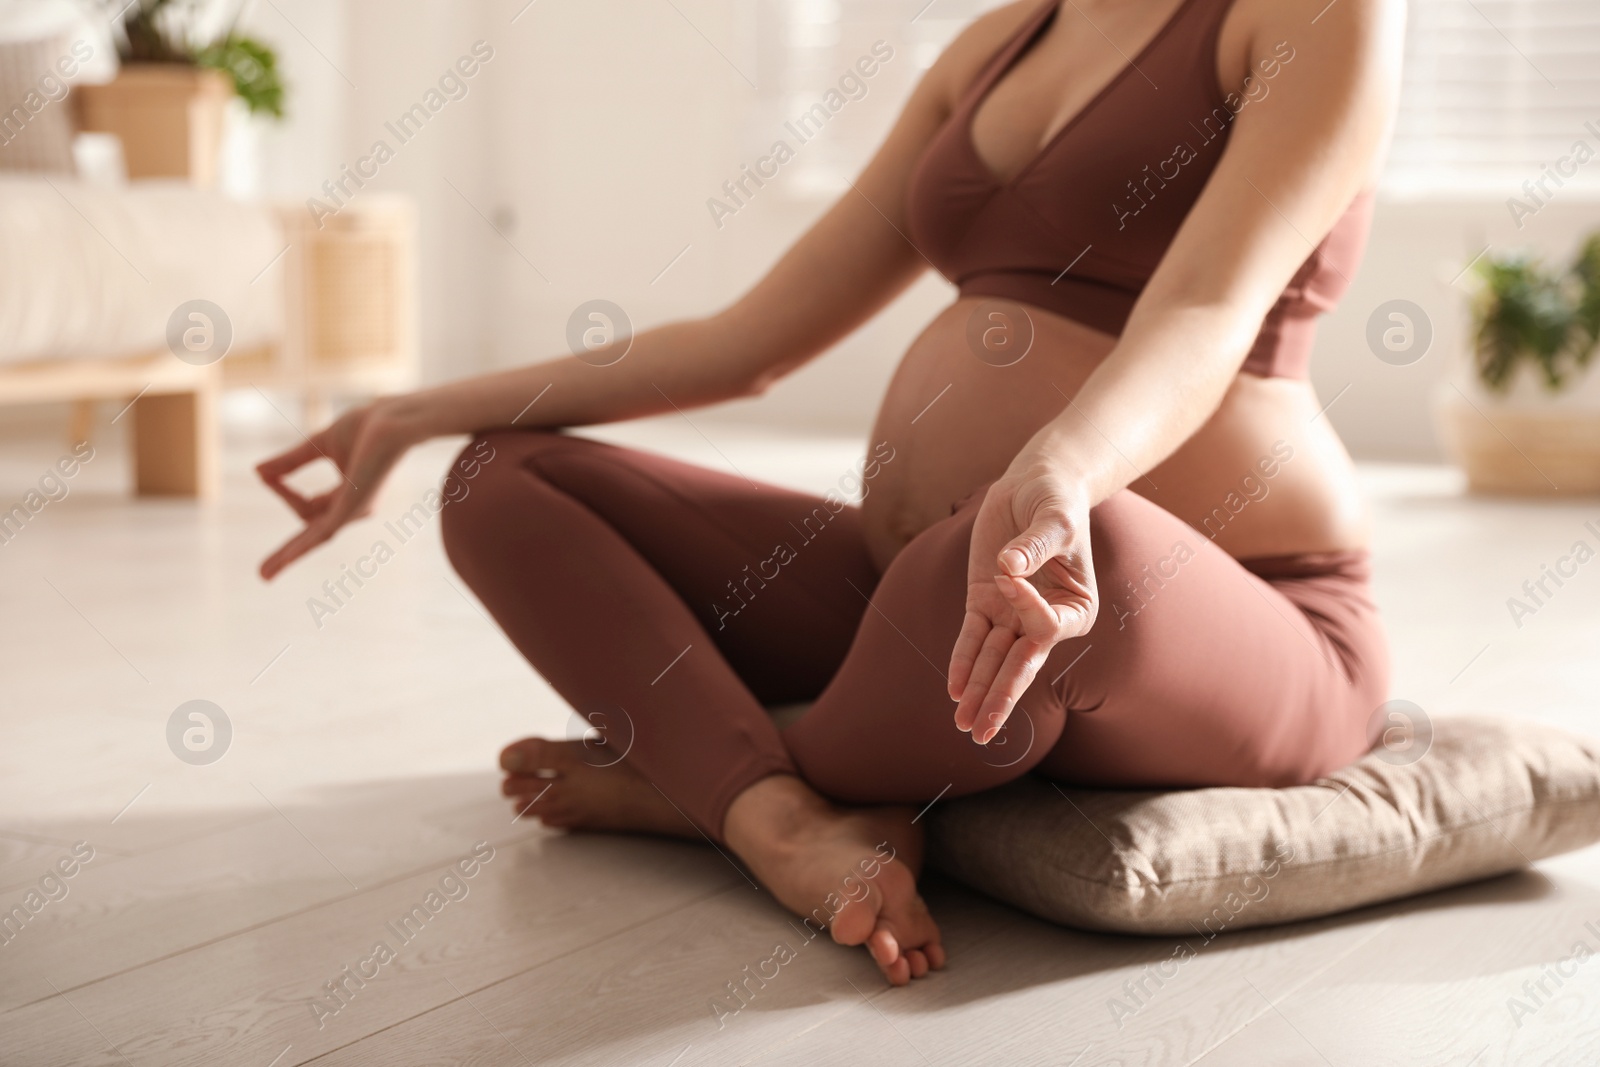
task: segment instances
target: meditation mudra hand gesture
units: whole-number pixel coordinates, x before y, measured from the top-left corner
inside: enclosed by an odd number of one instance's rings
[[[269,580],[295,560],[331,538],[345,523],[369,514],[376,491],[408,446],[378,413],[379,404],[354,409],[294,447],[259,464],[256,469],[263,481],[293,509],[306,526],[265,560],[260,567],[261,578]],[[319,459],[327,459],[337,468],[342,481],[331,490],[308,498],[284,482],[285,477]]]
[[[980,744],[987,744],[997,733],[1057,642],[1088,633],[1095,620],[1098,601],[1089,541],[1089,497],[1068,478],[1041,462],[1022,460],[989,488],[971,533],[965,618],[949,664],[949,695],[958,701],[954,723]]]

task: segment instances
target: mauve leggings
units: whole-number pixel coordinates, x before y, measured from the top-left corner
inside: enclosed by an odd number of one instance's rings
[[[739,792],[767,775],[792,772],[840,803],[918,803],[982,791],[1033,771],[1076,784],[1110,786],[1277,786],[1305,782],[1353,760],[1370,747],[1369,721],[1386,696],[1389,661],[1362,551],[1236,561],[1188,524],[1127,489],[1091,510],[1091,542],[1102,604],[1092,632],[1057,646],[996,741],[981,747],[956,728],[945,682],[950,653],[963,618],[969,537],[982,489],[907,545],[880,576],[867,555],[859,509],[660,457],[556,433],[509,430],[482,435],[463,455],[479,463],[468,494],[442,511],[444,543],[454,567],[537,671],[703,831],[721,841],[725,811]],[[814,701],[801,720],[780,733],[764,706]]]

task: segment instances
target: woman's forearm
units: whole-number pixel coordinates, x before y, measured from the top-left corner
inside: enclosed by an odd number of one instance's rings
[[[511,427],[552,428],[618,421],[713,404],[756,392],[761,378],[761,353],[732,350],[719,317],[668,323],[635,335],[623,358],[604,366],[567,356],[504,371],[485,374],[382,400],[385,415],[409,441]]]
[[[1089,377],[1057,417],[1040,429],[1019,454],[1019,464],[1046,464],[1085,489],[1091,507],[1127,486],[1167,458],[1207,421],[1220,404],[1255,334],[1240,324],[1249,317],[1216,304],[1163,310],[1143,322],[1137,312],[1114,349]]]

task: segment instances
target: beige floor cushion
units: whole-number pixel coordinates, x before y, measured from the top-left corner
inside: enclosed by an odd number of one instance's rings
[[[1144,934],[1211,934],[1320,916],[1511,871],[1600,840],[1600,742],[1533,723],[1496,718],[1456,717],[1436,720],[1427,752],[1409,762],[1381,749],[1312,785],[1281,789],[1212,788],[1164,792],[1083,790],[1029,776],[996,791],[937,804],[928,815],[930,865],[974,888],[1051,921],[1082,928]]]

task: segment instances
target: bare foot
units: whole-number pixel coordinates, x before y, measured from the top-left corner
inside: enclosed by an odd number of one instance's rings
[[[652,833],[699,839],[701,833],[653,786],[623,760],[599,767],[592,762],[594,753],[579,741],[556,741],[529,737],[504,748],[499,761],[508,775],[502,785],[503,794],[512,798],[519,817],[535,817],[550,828]]]
[[[863,945],[892,985],[902,985],[946,965],[939,931],[915,886],[922,858],[922,834],[912,821],[912,808],[879,808],[845,809],[828,804],[800,779],[784,774],[761,779],[734,800],[723,827],[728,843],[781,903],[802,917],[812,929],[828,926],[833,940],[844,945]]]
[[[723,826],[728,845],[782,904],[800,916],[810,930],[828,929],[835,943],[863,945],[892,985],[902,985],[946,965],[938,929],[915,887],[922,859],[922,835],[910,808],[839,808],[828,803],[797,777],[779,774],[761,780],[734,799]],[[512,799],[519,817],[534,817],[551,828],[650,833],[698,839],[701,832],[649,782],[624,761],[597,767],[582,742],[529,738],[511,744],[501,752],[501,767],[508,772],[501,791]]]

